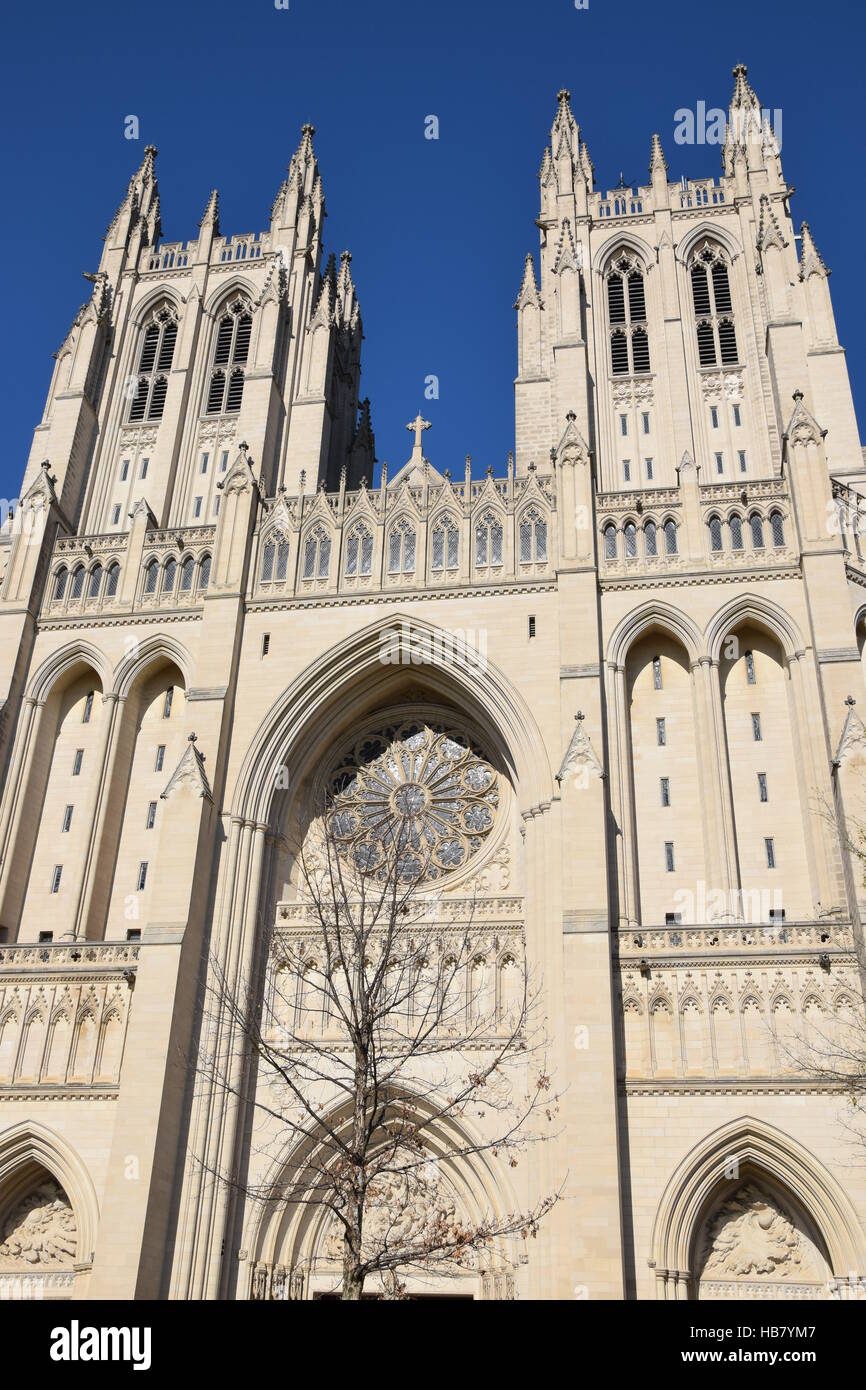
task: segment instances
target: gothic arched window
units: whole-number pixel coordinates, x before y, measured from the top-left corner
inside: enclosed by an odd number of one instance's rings
[[[85,570],[83,565],[79,565],[72,573],[72,578],[70,598],[74,600],[81,598],[84,588]]]
[[[331,541],[329,535],[322,526],[316,526],[309,534],[306,540],[304,552],[303,579],[321,578],[327,578],[329,568]]]
[[[637,532],[635,524],[629,520],[624,526],[625,558],[635,558],[637,555]]]
[[[415,530],[408,521],[402,520],[395,525],[390,534],[388,556],[388,574],[412,574],[415,570]]]
[[[780,512],[774,510],[770,515],[769,519],[772,538],[772,542],[775,547],[781,547],[785,545],[784,528],[783,518]]]
[[[741,551],[743,547],[742,521],[738,514],[733,514],[730,518],[729,523],[732,549],[736,551]]]
[[[288,567],[289,547],[289,541],[279,532],[271,534],[265,544],[262,557],[261,578],[262,582],[270,582],[274,580],[282,582],[286,579]]]
[[[219,320],[216,336],[212,366],[208,389],[206,414],[237,413],[240,409],[243,395],[245,368],[248,359],[251,336],[252,318],[248,305],[238,298]]]
[[[445,570],[452,571],[458,569],[459,543],[459,530],[451,517],[444,517],[435,526],[432,533],[432,570],[436,572]]]
[[[673,519],[668,519],[664,524],[665,550],[667,555],[675,555],[678,553],[677,540],[677,529],[676,524]]]
[[[710,537],[710,545],[711,551],[716,552],[722,551],[722,530],[721,521],[718,516],[712,516],[709,520],[708,524]]]
[[[763,525],[761,516],[756,512],[750,516],[749,521],[751,536],[751,542],[754,549],[762,549],[764,546]]]
[[[373,538],[367,527],[359,524],[352,531],[347,541],[346,562],[346,573],[347,577],[364,576],[370,576],[372,569]]]
[[[610,522],[605,527],[603,532],[604,540],[604,550],[605,558],[614,560],[617,556],[617,529],[614,523]]]
[[[146,326],[142,335],[137,364],[137,377],[129,411],[129,422],[162,419],[168,383],[167,374],[171,369],[177,336],[178,322],[169,306],[163,306]]]
[[[116,561],[110,564],[106,573],[106,581],[105,596],[110,598],[116,596],[119,582],[120,572],[120,565]]]
[[[159,570],[158,562],[152,558],[147,564],[145,568],[145,573],[144,594],[151,595],[156,592]]]
[[[523,515],[519,528],[519,557],[521,563],[547,562],[547,524],[545,518],[535,507]]]
[[[612,264],[607,276],[607,295],[610,338],[611,371],[615,376],[650,372],[650,358],[647,325],[647,313],[643,269],[637,258],[623,252]]]
[[[475,533],[476,547],[476,565],[484,567],[489,566],[501,566],[503,562],[503,530],[500,518],[493,511],[486,511],[476,525]]]
[[[88,589],[88,598],[98,598],[103,574],[103,569],[101,564],[97,563],[91,572]]]
[[[654,521],[648,520],[644,528],[645,555],[653,557],[658,555],[657,540],[657,529]]]
[[[56,572],[54,582],[53,601],[57,602],[64,598],[68,576],[68,571],[64,565]]]
[[[706,243],[693,259],[690,269],[700,367],[737,364],[738,355],[728,266],[719,248]]]
[[[173,557],[169,557],[164,567],[162,586],[162,594],[169,594],[173,592],[176,577],[177,565]]]
[[[199,591],[202,592],[208,590],[211,567],[211,556],[207,553],[202,559],[200,563],[199,578]]]
[[[188,556],[182,561],[181,568],[180,592],[191,592],[193,587],[194,580],[195,564],[194,560],[192,556]]]

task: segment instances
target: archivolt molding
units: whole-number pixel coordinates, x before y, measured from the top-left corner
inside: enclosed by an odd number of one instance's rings
[[[742,252],[742,247],[734,237],[716,221],[703,220],[689,230],[675,246],[676,259],[686,266],[693,252],[702,239],[720,245],[727,253],[732,263]]]
[[[155,634],[141,642],[119,662],[109,683],[115,694],[124,698],[128,696],[139,675],[159,658],[172,662],[180,669],[184,679],[185,688],[189,689],[192,664],[191,658],[186,648],[174,638],[163,634]]]
[[[652,270],[656,264],[653,249],[648,243],[628,232],[619,230],[608,238],[594,255],[592,264],[593,272],[598,275],[604,275],[610,262],[619,251],[624,249],[635,253],[640,260],[645,272]]]
[[[0,1199],[6,1199],[9,1185],[14,1188],[16,1171],[25,1169],[30,1162],[36,1162],[45,1168],[63,1188],[74,1211],[78,1236],[78,1265],[90,1265],[93,1256],[98,1219],[98,1205],[95,1187],[87,1169],[77,1153],[53,1130],[35,1121],[27,1121],[12,1127],[0,1135]]]
[[[487,740],[513,770],[518,807],[523,814],[550,803],[553,796],[553,779],[542,737],[529,705],[500,669],[488,660],[480,661],[476,653],[448,640],[448,632],[420,618],[395,613],[348,637],[310,664],[281,695],[264,719],[246,754],[232,798],[232,815],[242,821],[268,824],[280,769],[289,765],[294,751],[316,721],[327,717],[353,687],[391,684],[396,672],[411,670],[430,696],[456,699],[479,724]],[[416,660],[419,643],[431,658],[420,666]],[[389,660],[383,664],[383,641],[388,644]]]
[[[321,1168],[325,1153],[334,1151],[333,1139],[325,1139],[324,1130],[321,1136],[312,1135],[298,1143],[288,1142],[263,1179],[264,1201],[255,1206],[244,1244],[250,1264],[283,1265],[286,1270],[311,1269],[330,1218],[329,1212],[315,1203],[316,1172]],[[469,1129],[466,1122],[442,1117],[424,1131],[424,1143],[431,1161],[437,1165],[447,1186],[456,1194],[466,1221],[475,1225],[486,1219],[501,1220],[520,1206],[507,1173],[488,1151],[465,1153],[465,1149],[483,1148],[481,1137]],[[513,1239],[503,1238],[488,1253],[485,1260],[492,1265],[516,1264]],[[352,1120],[349,1106],[331,1112],[328,1122],[329,1131],[349,1130]],[[412,1098],[422,1116],[427,1110],[423,1097]]]
[[[629,650],[644,634],[654,629],[660,629],[666,632],[685,648],[691,664],[698,661],[704,650],[704,644],[699,629],[687,615],[668,604],[650,601],[625,616],[614,630],[608,644],[607,664],[617,667],[624,666]]]
[[[98,678],[101,685],[103,696],[111,692],[112,684],[111,669],[103,653],[86,640],[78,640],[62,647],[46,658],[29,681],[26,696],[38,702],[44,702],[60,679],[77,665],[89,665]]]
[[[726,1172],[758,1171],[793,1195],[816,1226],[825,1242],[834,1276],[843,1277],[866,1271],[866,1239],[853,1205],[830,1172],[799,1142],[767,1123],[746,1115],[715,1130],[686,1155],[668,1182],[660,1203],[653,1228],[650,1264],[658,1270],[693,1274],[694,1243],[710,1203],[727,1181],[732,1190],[743,1178],[726,1180]]]
[[[781,646],[786,662],[801,654],[805,649],[807,644],[795,622],[782,607],[761,596],[755,595],[745,595],[732,599],[719,610],[707,626],[705,635],[706,647],[713,661],[718,662],[723,642],[733,629],[749,622],[769,632]]]

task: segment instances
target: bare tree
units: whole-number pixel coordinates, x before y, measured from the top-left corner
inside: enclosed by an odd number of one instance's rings
[[[775,1026],[772,1032],[780,1059],[785,1059],[789,1068],[845,1096],[851,1104],[844,1125],[854,1142],[866,1148],[866,1009],[864,1005],[864,987],[866,983],[866,949],[861,930],[852,925],[850,943],[858,978],[854,988],[843,988],[843,998],[850,1001],[850,1006],[832,1013],[815,1013],[784,1032]],[[841,849],[849,856],[853,868],[866,878],[866,828],[857,820],[847,821],[836,805],[823,798],[815,811],[839,837]],[[831,956],[821,957],[822,966],[830,970]],[[827,935],[836,928],[837,924],[828,922]]]
[[[265,999],[250,980],[231,990],[219,961],[211,959],[205,1014],[226,1021],[253,1062],[240,1070],[205,1045],[196,1064],[209,1086],[226,1087],[242,1105],[253,1140],[272,1153],[292,1153],[279,1193],[229,1172],[213,1175],[257,1202],[304,1203],[332,1214],[330,1245],[341,1299],[360,1300],[369,1279],[379,1296],[400,1297],[408,1274],[435,1270],[455,1275],[480,1263],[505,1240],[533,1237],[560,1192],[550,1191],[523,1210],[462,1213],[441,1167],[486,1155],[513,1170],[529,1146],[550,1137],[559,1107],[546,1060],[547,1046],[537,987],[529,979],[522,947],[499,957],[501,988],[479,955],[475,899],[465,900],[454,921],[446,900],[425,890],[429,865],[414,833],[410,808],[372,841],[352,845],[338,803],[331,802],[319,816],[300,856],[297,909],[291,927],[276,930],[270,942]]]

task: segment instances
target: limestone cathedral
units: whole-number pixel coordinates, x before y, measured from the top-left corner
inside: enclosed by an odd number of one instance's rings
[[[824,262],[807,223],[796,232],[779,150],[743,66],[737,67],[720,176],[671,182],[660,137],[652,136],[646,185],[598,189],[587,143],[562,90],[540,169],[540,246],[527,256],[517,297],[516,442],[505,474],[478,478],[440,458],[419,414],[407,463],[376,484],[370,403],[360,395],[362,324],[350,255],[323,256],[324,188],[307,125],[262,232],[225,236],[214,191],[192,241],[162,242],[155,148],[149,146],[108,229],[92,290],[60,346],[17,503],[0,544],[0,1283],[58,1298],[312,1299],[332,1285],[330,1230],[304,1203],[255,1205],[203,1177],[207,1164],[279,1192],[291,1154],[265,1168],[226,1092],[191,1081],[199,990],[213,965],[267,993],[271,935],[309,931],[297,875],[311,804],[337,768],[375,768],[386,801],[409,738],[470,750],[473,769],[429,843],[440,906],[431,939],[478,902],[478,945],[467,984],[499,1011],[528,963],[540,973],[563,1108],[557,1134],[514,1172],[489,1156],[447,1168],[454,1208],[497,1213],[529,1204],[567,1172],[566,1192],[529,1246],[505,1244],[462,1278],[461,1291],[475,1298],[858,1298],[866,1285],[866,1169],[852,1160],[839,1085],[785,1040],[831,1037],[864,1023],[858,951],[866,902],[860,833],[865,824],[866,471]]]

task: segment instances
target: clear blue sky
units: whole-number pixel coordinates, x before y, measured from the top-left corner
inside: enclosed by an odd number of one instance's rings
[[[719,146],[677,146],[673,136],[677,108],[728,106],[734,62],[744,61],[762,105],[783,110],[783,169],[796,190],[794,217],[808,220],[832,274],[837,319],[866,433],[866,346],[862,332],[862,250],[848,229],[863,226],[866,185],[861,169],[864,14],[849,1],[727,0],[724,6],[685,7],[680,0],[593,0],[580,12],[571,0],[412,3],[408,0],[289,0],[289,10],[277,10],[272,0],[179,0],[156,6],[53,0],[5,7],[2,105],[6,330],[0,342],[8,404],[0,496],[15,497],[50,378],[51,360],[88,288],[80,274],[97,268],[102,235],[148,142],[157,144],[164,240],[192,239],[211,186],[220,188],[222,231],[231,234],[265,229],[272,200],[305,120],[314,123],[327,204],[326,250],[351,249],[365,327],[362,391],[371,397],[378,455],[394,469],[406,459],[410,440],[403,426],[421,406],[434,426],[424,440],[432,463],[458,472],[468,451],[478,473],[491,462],[499,473],[513,441],[514,303],[526,250],[537,251],[538,168],[561,86],[568,87],[602,187],[646,181],[651,132],[660,130],[672,177],[719,174]],[[440,379],[440,400],[423,401],[424,378],[434,372]],[[140,117],[140,142],[124,139],[124,116]],[[424,139],[424,119],[439,116],[440,140]]]

